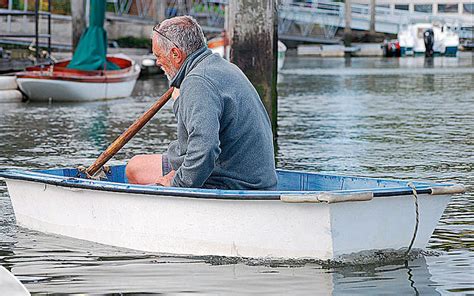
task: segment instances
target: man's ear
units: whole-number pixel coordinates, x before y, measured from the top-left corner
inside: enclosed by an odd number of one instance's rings
[[[174,62],[179,64],[183,62],[185,60],[186,56],[184,53],[184,52],[177,48],[172,48],[171,51],[171,57],[174,61]]]

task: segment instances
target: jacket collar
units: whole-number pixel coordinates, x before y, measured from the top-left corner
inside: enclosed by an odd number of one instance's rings
[[[179,89],[182,82],[189,72],[201,61],[206,57],[213,53],[206,47],[208,46],[203,46],[188,56],[184,62],[181,66],[177,73],[170,82],[170,86],[173,86]]]

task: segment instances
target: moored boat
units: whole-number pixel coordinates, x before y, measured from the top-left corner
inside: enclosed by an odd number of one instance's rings
[[[277,68],[278,70],[282,69],[284,64],[287,48],[285,44],[279,40],[278,39],[278,43],[277,62]]]
[[[426,50],[424,39],[424,33],[430,29],[433,33],[434,37],[433,50],[435,54],[450,56],[456,56],[460,43],[458,34],[449,29],[448,26],[444,25],[427,23],[418,23],[409,25],[398,33],[398,39],[402,56],[409,55],[425,54]]]
[[[124,54],[113,55],[107,55],[107,32],[103,29],[105,19],[106,1],[98,0],[90,0],[89,27],[84,31],[71,59],[48,65],[39,65],[27,68],[22,72],[16,73],[18,86],[31,101],[75,101],[75,102],[112,99],[130,96],[140,72],[140,66]]]
[[[464,192],[463,185],[420,182],[414,182],[409,188],[407,181],[330,175],[278,170],[279,185],[277,191],[251,191],[199,189],[135,185],[127,183],[123,166],[111,166],[106,172],[107,179],[100,181],[87,179],[76,169],[57,169],[30,171],[11,169],[0,171],[0,177],[5,178],[18,225],[33,229],[121,247],[147,251],[178,254],[236,256],[243,257],[334,259],[375,251],[393,250],[420,249],[425,247],[452,195]]]
[[[14,76],[0,76],[0,104],[3,103],[21,102],[23,98],[23,97],[22,93],[18,90],[18,86],[16,82],[16,77]]]
[[[26,68],[25,71],[16,73],[18,86],[27,97],[32,101],[79,101],[106,100],[130,96],[140,72],[140,68],[133,60],[123,55],[118,56],[108,56],[107,61],[114,63],[120,68],[117,70],[80,70],[67,68],[70,60],[63,61],[50,65],[42,66],[40,65]]]

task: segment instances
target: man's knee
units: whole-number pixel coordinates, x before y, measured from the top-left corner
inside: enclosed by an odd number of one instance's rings
[[[161,169],[161,161],[162,157],[161,154],[155,154],[153,155],[137,155],[131,158],[126,166],[125,173],[129,183],[139,184],[144,183],[151,182],[155,175],[160,175]]]
[[[128,162],[125,169],[125,173],[129,183],[135,183],[136,177],[137,172],[139,171],[138,166],[139,168],[139,163],[140,155],[135,155],[137,156],[133,156]]]

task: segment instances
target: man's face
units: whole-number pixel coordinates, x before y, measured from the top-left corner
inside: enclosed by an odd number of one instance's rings
[[[162,48],[158,45],[157,38],[155,35],[152,42],[152,47],[153,53],[155,56],[157,60],[156,61],[156,65],[162,69],[169,80],[172,80],[177,73],[179,69],[179,67],[176,63],[172,57],[173,53],[171,51],[167,52]]]

